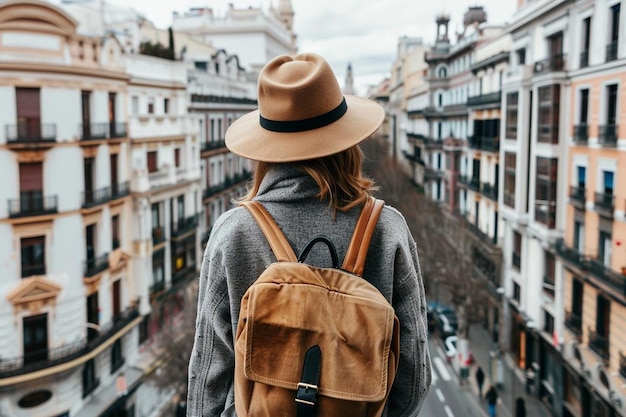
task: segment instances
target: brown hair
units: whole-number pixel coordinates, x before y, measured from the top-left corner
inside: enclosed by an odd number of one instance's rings
[[[322,158],[293,162],[293,164],[313,178],[319,187],[318,197],[323,201],[328,200],[329,206],[337,211],[345,212],[364,203],[377,188],[372,180],[363,175],[362,170],[363,154],[359,146],[353,146],[347,150]],[[252,200],[257,195],[262,179],[275,163],[258,162],[254,171],[251,189],[240,201]]]

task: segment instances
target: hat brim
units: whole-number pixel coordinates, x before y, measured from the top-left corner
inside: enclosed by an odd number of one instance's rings
[[[259,123],[259,110],[252,111],[236,120],[228,129],[225,136],[226,145],[231,152],[252,160],[267,162],[291,162],[318,158],[331,155],[348,149],[374,134],[384,120],[384,111],[382,107],[372,100],[359,97],[346,95],[347,111],[340,119],[324,127],[300,132],[291,132],[287,133],[271,131],[262,128]]]

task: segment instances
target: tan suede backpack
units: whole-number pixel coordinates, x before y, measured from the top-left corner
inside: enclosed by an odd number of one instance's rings
[[[397,371],[399,352],[399,323],[392,307],[374,286],[361,277],[369,244],[384,202],[371,197],[365,204],[358,221],[343,265],[339,268],[335,248],[328,238],[321,236],[314,238],[297,258],[280,229],[262,205],[257,202],[247,202],[243,204],[252,214],[263,231],[278,261],[270,265],[249,288],[242,299],[235,346],[235,374],[234,378],[235,406],[238,417],[311,417],[372,417],[381,415]],[[306,264],[304,260],[313,245],[322,241],[329,247],[334,268],[319,268]]]

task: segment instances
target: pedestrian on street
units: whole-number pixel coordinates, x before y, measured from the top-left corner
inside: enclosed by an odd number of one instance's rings
[[[485,398],[487,401],[489,417],[496,417],[496,407],[499,401],[499,397],[497,392],[494,386],[490,385],[490,386],[485,395]]]
[[[535,381],[535,373],[532,367],[533,366],[528,366],[525,373],[526,379],[526,394],[531,395]]]
[[[482,398],[482,390],[484,382],[485,375],[483,370],[481,366],[479,365],[476,371],[475,376],[478,388],[479,394],[479,398]]]
[[[516,400],[516,406],[515,417],[526,417],[525,401],[523,397],[518,397]]]

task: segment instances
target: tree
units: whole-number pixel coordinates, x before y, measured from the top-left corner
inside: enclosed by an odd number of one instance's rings
[[[151,376],[159,388],[173,391],[179,402],[186,401],[186,396],[188,380],[188,367],[193,345],[195,333],[195,325],[197,306],[198,280],[193,280],[176,295],[176,303],[169,303],[170,306],[174,306],[174,311],[154,311],[160,316],[156,319],[161,322],[161,329],[153,348],[155,354],[161,356],[161,364]]]
[[[474,272],[471,239],[465,218],[452,213],[443,206],[424,195],[402,171],[397,161],[389,155],[388,148],[385,142],[379,138],[373,138],[362,145],[366,158],[364,165],[364,171],[375,180],[380,189],[380,197],[402,212],[417,244],[422,274],[427,294],[440,302],[440,291],[449,299],[456,311],[459,323],[457,333],[459,340],[459,351],[465,359],[468,354],[467,343],[470,325],[481,321],[486,298],[485,289],[485,280],[479,278]]]

